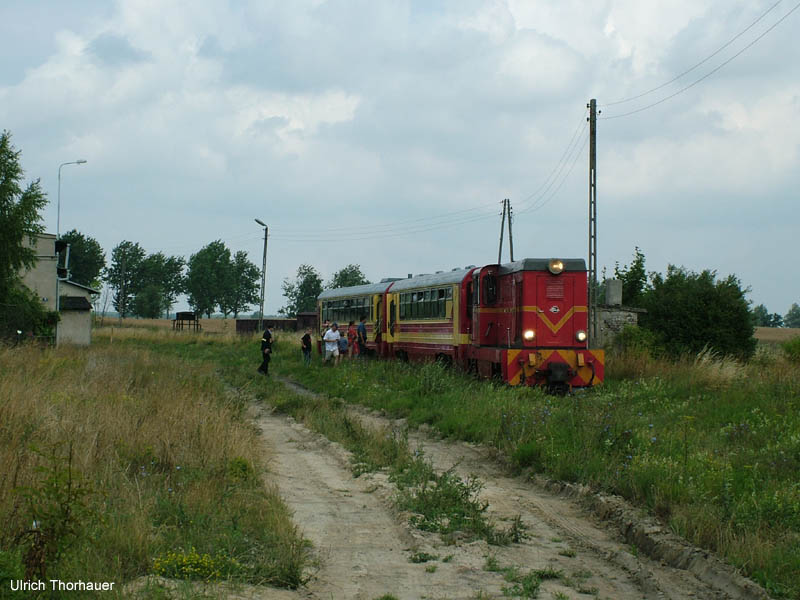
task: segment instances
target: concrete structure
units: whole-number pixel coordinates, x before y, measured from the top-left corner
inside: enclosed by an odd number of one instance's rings
[[[36,253],[36,263],[34,267],[21,274],[23,283],[35,293],[48,311],[56,311],[56,282],[57,256],[55,250],[56,235],[43,233],[34,238],[33,243],[26,237],[24,241]]]
[[[597,307],[599,337],[598,346],[607,348],[612,344],[615,337],[628,325],[634,326],[638,325],[638,315],[646,312],[646,309],[622,306],[622,284],[621,280],[607,279],[605,283],[605,293],[606,303]]]
[[[100,291],[63,279],[59,284],[60,302],[60,320],[56,330],[56,344],[66,343],[70,344],[87,345],[91,342],[91,300]],[[56,284],[58,257],[55,250],[56,235],[43,233],[37,236],[29,246],[36,252],[36,263],[33,268],[21,273],[22,282],[37,295],[48,311],[56,311]]]

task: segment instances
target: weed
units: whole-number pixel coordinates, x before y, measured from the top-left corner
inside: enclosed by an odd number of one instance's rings
[[[445,556],[442,560],[443,563],[447,563],[451,562],[454,557],[454,555],[452,554],[448,554],[450,555]]]
[[[483,569],[490,572],[500,572],[501,568],[497,559],[495,555],[487,555],[485,563]]]
[[[576,555],[576,553],[574,549],[569,548],[567,549],[562,550],[557,553],[561,556],[562,556],[570,558],[574,558]]]
[[[409,557],[410,562],[415,563],[425,563],[425,562],[438,560],[439,556],[420,551],[413,554]]]
[[[432,573],[436,572],[437,568],[437,565],[433,564],[426,566],[425,571],[428,573]]]

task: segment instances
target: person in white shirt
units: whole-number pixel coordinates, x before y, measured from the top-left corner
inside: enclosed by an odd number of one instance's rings
[[[341,336],[338,330],[338,325],[335,321],[325,333],[323,337],[325,344],[325,355],[324,362],[328,362],[329,359],[333,358],[335,366],[339,364],[340,356],[338,348],[338,342]]]

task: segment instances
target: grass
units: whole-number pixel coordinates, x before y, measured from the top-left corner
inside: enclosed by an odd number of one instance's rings
[[[584,483],[620,495],[660,516],[671,528],[697,545],[716,552],[763,585],[774,597],[800,598],[800,482],[800,365],[789,360],[780,348],[763,347],[747,365],[708,353],[667,362],[642,354],[608,357],[606,384],[602,388],[564,398],[550,397],[535,389],[515,388],[473,379],[435,364],[413,365],[379,361],[344,363],[335,369],[319,367],[318,357],[310,368],[303,367],[297,338],[279,335],[272,369],[314,390],[407,419],[410,426],[429,424],[446,436],[492,446],[517,470],[528,469],[561,480]],[[227,342],[202,336],[176,337],[174,342],[158,344],[155,350],[196,360],[214,360],[227,380],[240,388],[250,385],[257,362],[257,343],[246,339]],[[330,400],[329,412],[335,413],[341,400]],[[388,461],[377,454],[376,464]],[[255,390],[266,398],[267,391]]]
[[[392,362],[344,363],[335,371],[314,366],[306,369],[293,353],[277,365],[279,371],[316,390],[404,418],[413,426],[427,423],[446,436],[495,447],[517,469],[527,468],[560,480],[585,483],[621,495],[663,519],[673,530],[700,546],[715,551],[763,585],[774,597],[800,597],[800,485],[796,475],[800,468],[800,367],[790,350],[766,346],[747,364],[708,353],[667,362],[642,354],[609,357],[605,387],[566,398],[549,397],[538,390],[513,388],[473,379],[435,364],[411,365]]]
[[[259,453],[257,434],[246,415],[246,403],[229,395],[214,373],[214,366],[201,362],[185,363],[133,344],[109,344],[101,340],[88,349],[0,348],[0,513],[5,516],[0,538],[0,597],[14,597],[7,580],[32,577],[116,582],[115,591],[122,596],[123,584],[144,576],[159,575],[205,581],[226,581],[296,587],[303,581],[308,549],[276,491],[262,482],[263,458]],[[138,595],[151,596],[153,588]]]

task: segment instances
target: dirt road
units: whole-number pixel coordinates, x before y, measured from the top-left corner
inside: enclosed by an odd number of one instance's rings
[[[454,466],[460,476],[477,475],[485,485],[480,497],[489,503],[489,516],[500,524],[519,515],[531,536],[522,542],[505,547],[490,546],[482,541],[445,545],[438,535],[417,531],[394,511],[391,499],[394,489],[383,473],[353,477],[347,451],[287,417],[276,415],[263,407],[257,421],[270,457],[270,479],[279,486],[282,496],[295,514],[294,519],[314,546],[319,568],[305,588],[295,593],[297,598],[376,599],[388,594],[400,600],[413,599],[501,598],[511,594],[512,584],[505,579],[503,569],[516,568],[518,573],[547,568],[561,572],[561,577],[542,581],[538,598],[573,599],[597,597],[617,600],[693,598],[715,600],[766,597],[760,589],[712,562],[705,564],[699,551],[680,569],[649,559],[621,539],[619,534],[576,501],[523,479],[509,477],[479,446],[439,440],[425,432],[409,431],[409,444],[421,447],[440,472]],[[393,422],[365,410],[351,409],[366,425],[378,427],[403,427],[403,422]],[[412,556],[419,560],[423,552],[438,558],[424,562],[412,562]],[[292,386],[295,392],[310,393],[299,387]]]

